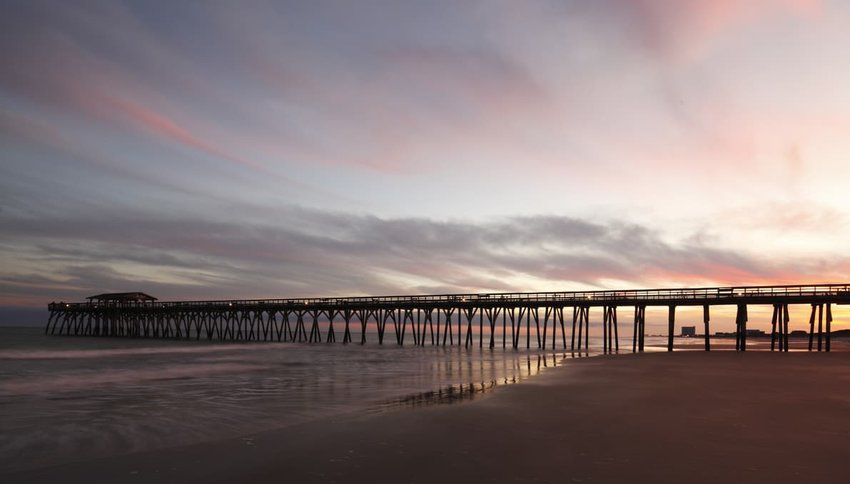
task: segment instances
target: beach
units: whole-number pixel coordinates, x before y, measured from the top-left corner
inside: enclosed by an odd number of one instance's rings
[[[496,387],[481,398],[449,404],[340,415],[289,427],[211,442],[72,463],[0,476],[6,482],[463,482],[833,482],[845,471],[850,437],[850,353],[827,354],[748,352],[678,352],[617,355],[575,359],[521,384]]]

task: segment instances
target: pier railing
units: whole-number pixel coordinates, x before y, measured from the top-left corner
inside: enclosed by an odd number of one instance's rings
[[[652,289],[606,290],[514,293],[471,293],[423,295],[362,296],[344,297],[218,300],[141,302],[131,305],[137,307],[172,309],[254,307],[331,307],[374,306],[406,304],[443,306],[447,304],[454,305],[501,305],[505,304],[526,305],[559,303],[601,306],[616,302],[621,305],[636,303],[650,306],[689,305],[748,302],[766,300],[792,300],[798,302],[807,302],[811,300],[834,299],[837,303],[850,302],[850,284],[818,284],[814,285],[745,286]],[[84,309],[112,304],[108,302],[54,303],[49,304],[49,309]]]

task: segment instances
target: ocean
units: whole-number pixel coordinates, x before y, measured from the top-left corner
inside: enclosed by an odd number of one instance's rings
[[[215,342],[56,336],[45,336],[40,328],[0,328],[0,469],[11,471],[126,453],[203,442],[289,426],[332,415],[380,411],[472,399],[499,385],[518,383],[562,362],[570,355],[562,351],[465,349],[456,347],[421,347],[368,344],[225,343]]]
[[[397,411],[424,405],[461,402],[484,395],[497,386],[523,382],[552,367],[567,364],[576,356],[562,350],[525,350],[449,347],[425,347],[367,344],[238,343],[61,336],[46,336],[40,328],[0,328],[0,470],[12,471],[240,436],[264,430],[286,427],[330,416],[351,413]],[[647,337],[647,351],[664,351],[667,338]],[[701,339],[677,340],[679,348],[701,349]],[[591,338],[591,356],[601,351],[601,338]],[[631,339],[620,339],[621,353],[631,351]]]

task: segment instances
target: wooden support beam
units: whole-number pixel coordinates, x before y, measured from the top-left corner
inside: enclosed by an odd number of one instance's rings
[[[298,311],[296,314],[296,322],[295,337],[299,343],[303,341],[307,336],[305,327],[304,322],[304,311]]]
[[[524,309],[522,308],[511,308],[511,332],[512,346],[515,350],[519,349],[519,339],[522,332],[520,328],[522,325],[522,317]],[[514,321],[514,309],[518,310],[516,316],[516,321]]]
[[[589,311],[590,307],[585,305],[584,310],[585,335],[585,352],[589,351],[589,324],[590,326],[589,317]]]
[[[831,326],[832,320],[831,304],[826,302],[826,343],[825,350],[830,353],[831,345]]]
[[[738,331],[738,335],[737,342],[738,340],[737,349],[740,351],[746,351],[747,343],[746,344],[747,332],[748,313],[746,304],[738,304],[737,309],[737,314],[736,319]]]
[[[317,342],[321,342],[322,341],[318,323],[319,311],[311,311],[310,313],[312,320],[310,336],[309,343]]]
[[[429,329],[431,338],[431,345],[433,346],[437,345],[439,336],[439,322],[437,326],[436,337],[435,334],[433,320],[434,308],[427,308],[428,314],[427,320],[429,325]],[[437,317],[439,321],[439,310],[437,310]]]
[[[559,306],[558,313],[559,321],[561,329],[563,349],[566,350],[567,346],[566,341],[565,327],[564,318],[564,306]]]
[[[789,315],[788,304],[783,304],[784,322],[783,322],[784,346],[784,351],[787,352],[789,351],[789,327],[790,319]]]
[[[507,308],[502,308],[502,334],[503,332],[502,345],[503,349],[507,348],[506,347],[506,338],[507,334],[506,330]]]
[[[51,310],[49,316],[45,329],[44,334],[48,334],[48,333],[51,328],[51,323],[55,328],[55,321],[60,313]]]
[[[618,335],[617,312],[617,307],[612,305],[607,305],[604,307],[603,326],[603,344],[604,352],[609,353],[619,350]]]
[[[245,327],[245,334],[244,336],[246,340],[250,341],[254,339],[254,319],[251,314],[251,311],[247,310],[242,312],[242,323]],[[180,338],[180,323],[183,317],[183,313],[178,313],[174,319],[174,329],[176,337]]]
[[[534,307],[534,316],[536,331],[537,340],[538,344],[538,348],[541,348],[541,337],[539,319],[539,306],[535,306],[537,307]]]
[[[365,345],[367,341],[367,336],[366,336],[369,317],[371,316],[372,312],[364,309],[360,309],[360,310],[356,312],[358,319],[360,323],[361,331],[361,339],[360,344]]]
[[[673,342],[675,327],[675,314],[676,306],[670,305],[668,308],[668,344],[667,346],[668,352],[672,352],[674,346]]]
[[[258,326],[258,340],[267,341],[269,340],[270,319],[271,315],[268,312],[260,310],[255,313],[259,321]],[[194,315],[189,315],[190,322],[194,322]]]
[[[461,346],[462,342],[461,336],[461,332],[462,328],[461,329],[463,314],[464,313],[462,308],[458,307],[456,310],[457,326],[457,346]],[[454,328],[452,328],[451,332],[454,336]]]
[[[585,307],[581,306],[583,307],[579,307],[579,314],[578,337],[578,344],[577,348],[580,353],[582,346],[582,338],[584,329],[585,313]]]
[[[777,333],[777,324],[779,309],[779,305],[775,304],[773,306],[773,311],[771,325],[771,343],[770,350],[773,351],[775,350],[775,345]]]
[[[387,322],[391,315],[392,315],[392,311],[380,309],[375,310],[376,323],[378,335],[379,345],[383,345],[383,341]]]
[[[489,324],[490,333],[489,342],[489,348],[494,350],[495,344],[495,333],[496,321],[498,318],[501,308],[496,307],[492,307],[487,309],[487,316]]]
[[[484,314],[485,312],[483,308],[481,308],[479,314],[479,348],[483,348],[483,324]]]
[[[784,334],[784,324],[785,320],[784,307],[782,304],[775,305],[777,316],[777,347],[778,351],[783,352],[785,351],[785,346],[786,342]]]
[[[471,306],[466,309],[467,327],[466,339],[464,344],[466,348],[473,347],[474,343],[472,328],[472,324],[476,313],[477,312],[477,308]]]
[[[278,343],[281,341],[282,325],[278,325],[278,319],[277,317],[278,311],[270,311],[268,315],[271,335],[270,336],[271,340],[277,339]],[[207,335],[209,340],[209,332]]]
[[[808,351],[812,352],[813,348],[814,327],[814,323],[816,316],[816,312],[817,304],[811,304],[811,310],[809,324],[809,328]]]
[[[334,320],[338,312],[334,310],[327,310],[326,313],[329,322],[327,335],[326,336],[326,342],[329,343],[336,342],[336,339],[334,327]]]
[[[285,335],[288,333],[289,341],[294,341],[294,336],[291,324],[290,317],[294,312],[286,310],[282,313],[284,314],[285,330]],[[285,336],[283,341],[288,341]]]
[[[578,307],[573,306],[573,313],[572,324],[571,337],[570,350],[573,351],[575,350],[576,330],[576,326],[578,315]],[[579,336],[579,345],[580,347],[581,341]]]
[[[484,308],[481,308],[478,314],[478,347],[483,349],[484,345]]]
[[[452,308],[446,308],[443,310],[446,317],[445,322],[443,338],[443,346],[446,346],[447,334],[450,341],[450,345],[454,346],[453,333],[451,326],[451,317],[455,310]]]
[[[411,331],[413,333],[414,341],[414,347],[419,345],[418,335],[419,329],[419,322],[413,315],[413,309],[408,309],[404,311],[404,320],[402,327],[402,333],[401,344],[404,345],[405,336],[405,332],[408,320],[410,321]],[[417,314],[418,316],[418,309]]]
[[[344,322],[345,326],[344,329],[343,344],[349,344],[352,340],[352,336],[350,330],[350,324],[353,313],[350,309],[345,309],[343,313]]]
[[[610,315],[608,306],[603,306],[603,335],[602,339],[603,343],[603,354],[607,354],[609,350],[609,340],[608,336],[609,316]]]
[[[633,342],[632,351],[634,354],[637,350],[637,342],[639,323],[639,314],[640,308],[636,305],[634,308],[633,336]]]
[[[705,351],[710,351],[710,307],[707,303],[703,307],[704,333],[704,339]]]
[[[441,316],[441,310],[438,308],[436,308],[436,318],[437,316],[436,325],[436,343],[432,343],[432,345],[440,346],[440,342]]]
[[[645,312],[646,306],[641,306],[640,332],[639,333],[639,351],[644,353],[646,329],[645,328]]]
[[[399,308],[397,311],[397,318],[394,322],[394,329],[396,330],[397,338],[397,344],[401,347],[404,343],[405,334],[408,312],[409,311]]]

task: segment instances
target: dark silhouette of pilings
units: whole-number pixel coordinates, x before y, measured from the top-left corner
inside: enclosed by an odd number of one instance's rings
[[[667,348],[668,352],[673,351],[673,346],[675,327],[675,322],[676,306],[671,304],[668,308],[668,341]]]
[[[495,349],[499,340],[499,321],[501,317],[501,344],[503,348],[562,348],[580,352],[589,350],[591,307],[602,309],[602,352],[619,351],[618,310],[621,306],[634,308],[632,352],[644,351],[647,306],[668,307],[667,349],[673,351],[677,306],[702,306],[706,350],[710,350],[710,306],[736,305],[736,350],[745,351],[747,347],[748,305],[772,305],[771,349],[787,352],[789,348],[789,304],[811,304],[809,323],[809,350],[814,351],[814,337],[817,330],[817,351],[831,351],[832,304],[850,304],[850,285],[822,285],[817,286],[796,286],[534,293],[303,299],[110,303],[93,301],[82,303],[50,303],[45,333],[55,335],[237,341],[276,341],[310,343],[354,343],[354,327],[360,330],[360,344],[376,340],[378,344],[415,345],[462,345],[467,348],[476,347]],[[572,325],[566,324],[564,319],[572,309]],[[386,338],[389,327],[394,338]]]
[[[746,351],[747,323],[748,321],[747,304],[737,304],[736,321],[736,350],[742,351]]]
[[[603,352],[607,353],[619,351],[617,323],[617,306],[605,306],[603,316]]]
[[[574,347],[571,342],[571,351],[577,350],[581,353],[582,345],[582,337],[584,334],[584,347],[587,352],[589,348],[589,306],[579,306],[574,308],[573,329],[573,336],[575,336],[576,322],[578,323],[577,343],[577,347]]]
[[[644,352],[645,331],[645,314],[646,306],[639,306],[635,306],[634,319],[633,341],[632,352],[637,352],[635,351]]]
[[[789,330],[788,326],[790,321],[788,306],[787,304],[774,304],[771,326],[771,351],[775,350],[778,340],[778,351],[787,352],[789,344]]]
[[[809,325],[809,337],[808,350],[813,352],[813,340],[815,332],[814,323],[817,314],[817,351],[820,352],[824,350],[828,352],[831,350],[831,329],[832,315],[830,303],[813,303],[811,306],[811,311]],[[824,335],[824,306],[826,309],[826,332]],[[824,346],[825,339],[825,348]]]

